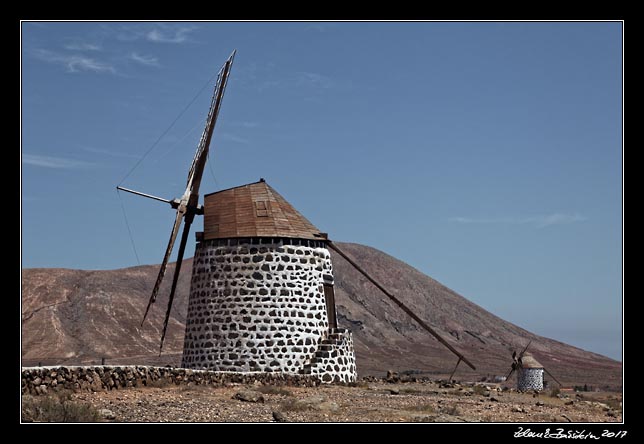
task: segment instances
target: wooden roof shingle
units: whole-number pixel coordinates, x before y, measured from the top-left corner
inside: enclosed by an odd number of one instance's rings
[[[257,182],[213,193],[204,196],[204,240],[214,239],[248,237],[281,237],[319,240],[321,236],[316,236],[320,231],[262,179]]]

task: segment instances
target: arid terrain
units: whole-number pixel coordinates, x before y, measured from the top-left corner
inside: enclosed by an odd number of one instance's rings
[[[107,364],[131,364],[180,365],[192,261],[187,259],[183,266],[163,355],[157,355],[170,278],[165,280],[158,299],[143,327],[139,326],[159,267],[153,265],[114,270],[24,269],[22,273],[22,366],[46,365],[99,364],[104,357]],[[408,265],[376,249],[356,244],[338,244],[344,250],[477,366],[474,372],[461,363],[454,379],[476,381],[508,373],[512,350],[519,350],[531,340],[530,352],[566,387],[585,384],[604,390],[620,390],[622,385],[621,362],[550,339],[538,336],[498,317]],[[336,301],[340,326],[353,329],[359,376],[372,375],[383,376],[389,370],[426,375],[433,379],[447,379],[456,362],[456,357],[420,327],[341,258],[332,251],[336,286]],[[378,390],[363,392],[377,397]],[[390,399],[403,403],[404,397]],[[105,400],[119,394],[107,394]],[[173,273],[171,264],[167,274]]]
[[[121,390],[74,393],[68,401],[90,407],[95,416],[93,421],[122,422],[487,422],[564,422],[622,422],[621,395],[613,393],[572,393],[555,396],[547,392],[538,396],[499,389],[495,385],[443,384],[436,382],[391,384],[383,381],[362,382],[352,386],[324,385],[319,387],[261,386],[245,386],[233,384],[223,387],[184,385],[173,385],[145,388],[132,388]],[[33,404],[37,399],[26,394],[23,398],[23,420],[35,419]]]

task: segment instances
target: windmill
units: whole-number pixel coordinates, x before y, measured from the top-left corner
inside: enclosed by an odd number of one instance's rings
[[[236,51],[234,50],[218,73],[205,127],[203,131],[189,171],[185,190],[182,196],[171,200],[165,199],[118,186],[117,189],[167,203],[176,211],[175,219],[170,236],[154,287],[145,311],[141,325],[143,325],[151,306],[156,300],[180,227],[183,221],[183,229],[179,246],[174,274],[164,321],[160,347],[160,351],[162,350],[183,258],[191,226],[196,215],[203,215],[203,207],[198,204],[199,196],[199,190],[204,169],[208,155],[213,132],[221,106]]]
[[[540,391],[544,389],[543,378],[543,372],[547,373],[557,384],[561,385],[557,379],[540,363],[530,354],[527,351],[532,341],[530,340],[524,349],[517,355],[516,349],[512,355],[513,360],[510,370],[505,379],[507,381],[514,372],[517,371],[517,391],[528,391],[533,390]]]
[[[195,215],[204,215],[204,232],[198,232],[193,265],[181,367],[187,368],[239,372],[278,372],[290,374],[308,374],[316,376],[323,382],[354,382],[357,378],[352,331],[337,326],[333,271],[329,249],[336,251],[416,322],[458,357],[454,373],[462,360],[474,370],[474,365],[408,307],[371,276],[262,179],[256,182],[204,195],[203,207],[198,204],[200,183],[212,135],[234,57],[234,51],[219,72],[206,124],[189,173],[185,191],[181,198],[169,200],[120,187],[118,189],[168,203],[176,212],[175,221],[157,279],[145,312],[144,319],[157,296],[180,226],[184,224],[162,333],[160,351],[163,345],[189,231]]]

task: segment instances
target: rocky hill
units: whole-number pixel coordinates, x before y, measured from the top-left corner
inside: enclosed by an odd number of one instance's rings
[[[24,269],[22,275],[22,347],[23,365],[97,363],[104,357],[109,364],[179,364],[182,346],[192,261],[187,259],[184,263],[163,355],[158,354],[159,338],[171,279],[167,277],[145,325],[140,324],[158,269],[156,265],[104,271],[93,271],[62,269]],[[614,388],[621,387],[621,363],[603,356],[533,334],[494,315],[410,266],[376,249],[356,244],[338,245],[465,355],[478,369],[474,373],[462,362],[454,378],[475,380],[484,376],[505,375],[509,369],[511,350],[520,349],[531,339],[530,352],[564,385],[589,385]],[[336,299],[340,327],[350,327],[354,333],[359,375],[382,374],[388,370],[420,372],[441,377],[449,374],[456,363],[456,357],[412,320],[340,257],[332,251],[336,283]],[[170,265],[166,276],[172,276],[174,265]]]

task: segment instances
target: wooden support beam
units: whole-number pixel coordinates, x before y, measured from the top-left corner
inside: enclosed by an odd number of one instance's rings
[[[463,355],[444,339],[432,328],[421,319],[409,308],[393,295],[386,290],[383,286],[374,279],[351,258],[347,255],[336,245],[331,241],[327,239],[327,245],[335,251],[379,289],[422,327],[457,356],[471,368],[476,371],[475,366],[470,362]]]
[[[558,384],[559,384],[559,386],[563,387],[563,385],[544,367],[544,371]]]
[[[451,382],[454,375],[462,359],[460,356],[449,378],[449,382]]]

